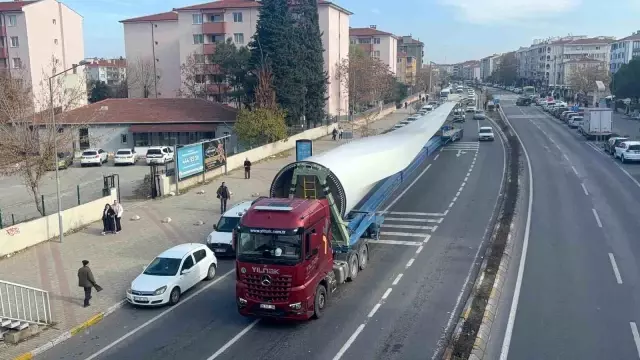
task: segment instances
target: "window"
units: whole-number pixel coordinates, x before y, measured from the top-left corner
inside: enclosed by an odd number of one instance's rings
[[[194,263],[193,259],[191,255],[187,255],[189,256],[184,260],[181,270],[181,271],[192,268],[194,264]]]
[[[17,22],[17,20],[16,15],[9,15],[8,18],[8,26],[12,27],[16,26]]]
[[[205,62],[205,55],[203,54],[194,54],[194,59],[195,63],[200,64],[206,63]]]
[[[244,34],[242,33],[235,33],[234,36],[234,42],[237,44],[244,44]]]
[[[195,259],[196,264],[206,257],[206,251],[203,249],[202,249],[195,251],[193,255]]]
[[[221,15],[210,15],[209,20],[211,22],[223,22],[224,20],[223,16]]]
[[[12,66],[15,70],[16,69],[22,68],[22,63],[20,58],[13,58],[12,61]]]
[[[371,54],[372,57],[378,59],[380,58],[380,51],[373,51]]]
[[[52,19],[53,26],[54,25],[56,25],[56,19]]]
[[[192,14],[192,18],[194,26],[195,25],[202,24],[203,20],[202,14]]]
[[[233,18],[235,23],[242,23],[243,21],[243,16],[242,12],[234,12],[233,14]]]
[[[195,83],[200,84],[206,83],[205,82],[205,75],[203,75],[197,74],[199,75],[195,75]]]
[[[14,48],[17,47],[19,47],[19,38],[17,36],[14,36],[10,37],[10,46]]]
[[[194,44],[203,44],[204,42],[204,35],[202,34],[194,34],[193,36],[193,40]]]
[[[371,39],[369,38],[361,38],[359,39],[358,40],[359,44],[369,44],[371,43]]]
[[[80,150],[84,150],[90,148],[89,136],[89,132],[87,128],[81,128],[77,131],[79,131],[79,142]]]
[[[58,43],[58,39],[54,39],[54,44],[57,45]]]
[[[127,136],[128,138],[127,134],[121,134],[121,143],[123,144],[127,144],[127,139],[128,141]]]
[[[380,44],[380,38],[374,38],[373,41],[374,44]]]

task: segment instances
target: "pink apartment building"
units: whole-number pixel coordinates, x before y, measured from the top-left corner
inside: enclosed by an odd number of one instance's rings
[[[145,16],[121,21],[124,27],[126,57],[130,67],[137,63],[152,63],[155,89],[150,97],[166,98],[175,97],[182,84],[180,66],[194,53],[197,60],[207,64],[209,55],[214,54],[216,44],[230,38],[237,46],[247,46],[255,32],[261,3],[251,0],[222,0],[175,9],[169,12]],[[325,70],[329,73],[328,98],[326,108],[327,113],[335,116],[346,115],[348,107],[348,93],[344,86],[335,80],[337,64],[348,57],[349,45],[349,16],[353,13],[329,1],[319,1],[318,12],[324,50],[324,58]],[[207,88],[208,98],[212,100],[220,100],[219,87],[215,78],[215,73],[205,75],[202,80]],[[129,97],[143,97],[141,89],[129,87]]]
[[[368,28],[349,28],[350,44],[359,46],[366,54],[369,54],[373,57],[381,60],[381,61],[389,66],[391,72],[395,75],[397,70],[397,55],[398,41],[396,36],[390,33],[378,30],[376,25],[372,25]]]
[[[10,1],[0,2],[0,68],[15,76],[20,76],[25,80],[27,85],[31,86],[36,97],[36,112],[46,107],[47,99],[41,99],[44,94],[48,94],[47,82],[48,78],[46,74],[52,74],[53,57],[59,62],[56,68],[58,72],[70,68],[84,59],[83,24],[83,17],[79,14],[61,2],[54,0],[37,0],[33,1]],[[65,76],[64,81],[65,86],[81,91],[86,91],[85,81],[82,68],[78,67],[75,71],[71,71]],[[85,95],[74,104],[74,108],[88,103]]]

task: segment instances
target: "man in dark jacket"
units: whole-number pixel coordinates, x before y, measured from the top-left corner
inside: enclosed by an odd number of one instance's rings
[[[78,275],[79,287],[82,287],[84,290],[84,307],[90,306],[89,302],[92,297],[91,292],[93,287],[99,288],[95,280],[91,270],[88,265],[90,261],[86,260],[81,261],[83,265],[78,271]]]
[[[220,199],[221,209],[221,216],[225,211],[226,213],[226,208],[227,202],[231,195],[231,194],[228,188],[225,183],[224,181],[220,186],[217,191],[217,198]]]
[[[250,179],[251,163],[248,159],[247,157],[244,162],[244,169],[245,179]]]

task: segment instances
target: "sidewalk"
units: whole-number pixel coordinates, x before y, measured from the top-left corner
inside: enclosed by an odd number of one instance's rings
[[[291,150],[286,153],[255,164],[252,168],[252,178],[246,181],[242,170],[237,170],[179,196],[147,201],[127,206],[123,218],[123,232],[117,235],[100,236],[102,225],[95,223],[87,228],[65,237],[64,243],[51,242],[43,243],[11,257],[0,260],[0,273],[3,280],[48,290],[51,296],[51,308],[56,325],[34,338],[14,346],[0,343],[1,359],[10,359],[52,341],[90,318],[94,315],[122,302],[125,292],[131,281],[152,258],[171,246],[187,242],[203,242],[214,224],[219,218],[219,203],[215,196],[216,188],[224,180],[233,194],[228,207],[240,201],[267,195],[271,181],[278,171],[288,163],[295,161],[295,151]],[[105,289],[94,297],[91,308],[82,308],[83,293],[77,285],[76,274],[83,258],[88,260],[98,283]],[[408,116],[408,110],[401,109],[369,125],[380,132],[389,128]],[[332,141],[330,137],[314,140],[314,150],[316,154],[332,149],[340,145],[342,141]],[[166,216],[172,218],[170,223],[161,223]],[[129,220],[136,215],[140,216],[140,221]],[[353,137],[359,137],[357,129]],[[204,225],[196,225],[201,220]],[[204,189],[204,194],[197,193]]]

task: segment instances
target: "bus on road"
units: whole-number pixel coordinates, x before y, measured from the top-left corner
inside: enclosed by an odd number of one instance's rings
[[[522,88],[524,89],[523,90],[522,95],[525,96],[534,96],[535,94],[535,87],[531,86],[526,86]]]
[[[451,92],[451,88],[445,88],[447,89],[443,89],[440,93],[440,98],[447,99]]]

